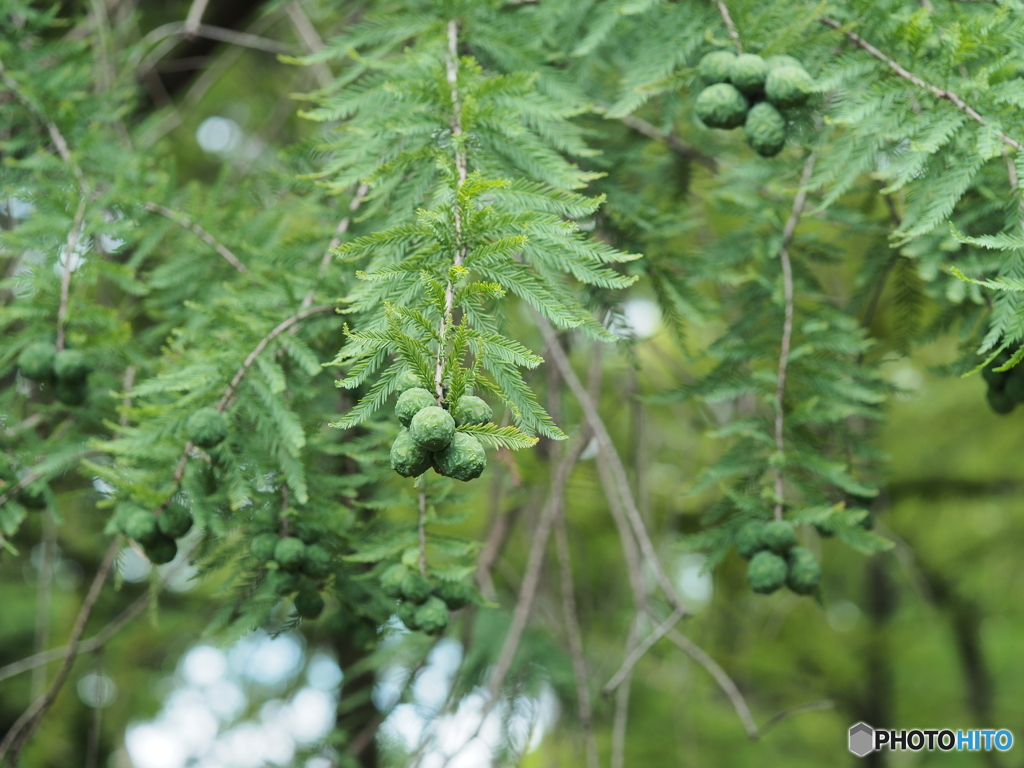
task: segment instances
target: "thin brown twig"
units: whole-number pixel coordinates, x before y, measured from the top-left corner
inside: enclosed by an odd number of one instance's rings
[[[663,637],[667,634],[683,616],[684,612],[677,607],[671,615],[651,632],[638,644],[632,650],[623,662],[620,668],[602,688],[602,694],[607,695],[616,689],[623,682],[643,656]]]
[[[843,24],[829,17],[822,17],[818,20],[824,25],[836,30],[841,30],[846,38],[875,58],[883,62],[898,75],[916,86],[929,92],[937,98],[950,101],[959,109],[981,125],[990,125],[974,108],[969,105],[955,92],[934,86],[911,72],[867,41],[850,30],[843,30]],[[1024,145],[1001,131],[999,135],[1001,141],[1017,150],[1024,149]]]
[[[233,47],[219,57],[214,65],[209,68],[194,82],[180,102],[156,124],[146,130],[140,137],[138,143],[144,147],[150,146],[180,125],[184,120],[183,109],[194,106],[215,83],[222,72],[237,61],[244,49],[240,47]],[[278,21],[276,14],[272,13],[260,18],[249,27],[246,32],[258,35]],[[147,39],[160,30],[160,28],[148,34]],[[170,45],[157,60],[174,46]],[[181,23],[175,23],[164,27],[176,27]],[[147,73],[143,70],[140,76],[145,77]],[[166,34],[174,34],[173,30]]]
[[[589,679],[577,609],[565,511],[564,506],[556,520],[554,529],[556,549],[560,572],[560,589],[563,615],[567,631],[576,687],[579,719],[583,734],[588,768],[599,768],[599,757],[593,725],[593,712],[588,683]]]
[[[556,336],[553,328],[545,317],[535,313],[536,319],[549,350],[552,359],[580,405],[598,443],[600,452],[604,453],[615,485],[623,503],[623,508],[643,556],[653,570],[657,581],[673,608],[682,610],[684,617],[688,612],[660,561],[629,487],[628,476],[609,433],[597,410],[596,406],[577,376]]]
[[[633,675],[631,669],[622,684],[617,688],[612,730],[610,768],[624,768],[625,760],[625,746],[627,730],[631,689]],[[639,613],[631,622],[626,644],[627,655],[631,653],[637,644],[639,636]]]
[[[729,35],[733,42],[739,54],[743,54],[743,47],[738,33],[724,0],[716,0],[717,7],[722,18],[728,30]]]
[[[335,305],[326,305],[317,307],[305,309],[281,322],[259,342],[236,372],[220,400],[215,407],[221,411],[225,410],[241,381],[258,356],[272,340],[297,323],[315,314],[335,310]]]
[[[690,639],[673,628],[668,634],[670,640],[705,669],[712,676],[729,699],[750,739],[757,739],[761,732],[756,724],[748,704],[736,684],[716,661],[699,646]]]
[[[717,172],[718,164],[715,158],[685,143],[674,134],[662,131],[647,121],[634,115],[625,115],[618,119],[625,125],[638,133],[652,139],[665,143],[672,151],[681,156],[698,161],[712,172]]]
[[[316,53],[323,49],[324,45],[323,41],[298,0],[293,0],[285,6],[285,11],[308,50],[312,53]],[[321,87],[326,88],[332,84],[334,78],[330,68],[323,62],[318,62],[311,67]]]
[[[152,212],[161,215],[193,233],[210,246],[232,266],[239,272],[244,274],[249,272],[248,268],[225,246],[201,226],[182,214],[166,207],[153,202],[145,202],[143,207]]]
[[[351,222],[351,215],[346,215],[339,223],[331,240],[321,260],[318,270],[318,277],[322,277],[331,262],[333,255],[333,250],[341,244],[341,238],[349,229]],[[368,184],[360,184],[355,195],[349,205],[349,211],[353,213],[357,211],[369,190]],[[315,294],[315,289],[311,289],[304,298],[300,308],[304,309],[312,304]]]
[[[564,504],[565,488],[572,470],[586,447],[587,441],[585,432],[580,432],[554,467],[548,496],[535,525],[519,595],[510,627],[488,683],[488,702],[484,712],[489,712],[495,702],[510,668],[531,611],[540,580],[547,545],[556,516],[560,514]]]
[[[90,614],[101,591],[107,575],[118,551],[118,545],[116,539],[110,545],[95,576],[73,626],[65,654],[64,660],[48,691],[29,706],[9,730],[0,744],[0,766],[6,757],[12,765],[16,765],[21,751],[58,695],[70,672],[78,651],[80,638]]]
[[[783,479],[784,475],[781,463],[784,452],[784,402],[787,369],[791,345],[794,309],[792,267],[788,249],[803,211],[807,195],[807,185],[813,171],[817,155],[813,152],[808,158],[804,166],[799,189],[795,197],[791,213],[784,227],[779,254],[782,269],[785,307],[782,339],[781,340],[775,400],[775,414],[774,433],[778,464],[775,468],[775,503],[774,514],[775,518],[781,520],[783,516],[784,494]]]
[[[771,717],[760,727],[758,737],[763,736],[768,730],[789,717],[805,712],[826,710],[835,708],[835,703],[832,699],[827,699],[807,703],[788,708]]]

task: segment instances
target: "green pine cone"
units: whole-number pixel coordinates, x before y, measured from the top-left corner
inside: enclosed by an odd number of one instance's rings
[[[699,73],[702,80],[709,85],[728,82],[736,55],[728,51],[714,51],[703,56],[698,66]]]
[[[207,407],[196,411],[189,418],[186,426],[189,438],[196,446],[205,449],[211,449],[220,443],[226,438],[228,430],[228,420],[226,414],[212,407]]]
[[[136,506],[122,515],[121,520],[121,530],[129,538],[144,546],[157,542],[163,535],[159,530],[156,517],[148,510]]]
[[[744,123],[749,104],[746,98],[733,86],[726,83],[719,83],[707,87],[700,93],[695,102],[695,110],[699,119],[709,128],[730,129],[738,127]]]
[[[788,556],[789,563],[787,581],[790,590],[798,594],[805,595],[813,593],[817,588],[822,575],[820,565],[812,552],[805,547],[797,546],[791,549]]]
[[[437,405],[436,398],[426,389],[419,386],[405,390],[399,397],[396,403],[395,410],[396,417],[404,427],[408,427],[414,416],[421,410],[428,407]]]
[[[811,77],[802,67],[781,66],[769,71],[765,83],[765,91],[767,98],[773,105],[783,108],[798,107],[804,105],[810,97],[813,86],[813,81]]]
[[[40,481],[36,481],[28,485],[20,490],[17,495],[17,499],[20,504],[28,509],[37,510],[41,510],[47,508],[46,486],[44,482]]]
[[[796,537],[794,528],[790,522],[783,520],[773,520],[765,525],[763,533],[763,541],[768,548],[779,554],[785,554],[790,548],[796,544]]]
[[[158,533],[156,538],[150,542],[143,545],[144,552],[152,564],[157,565],[165,564],[173,560],[177,553],[177,548],[175,540]]]
[[[172,504],[161,512],[157,520],[158,527],[163,535],[176,539],[186,535],[193,525],[193,519],[190,511],[180,504]]]
[[[333,563],[330,553],[324,548],[317,544],[307,545],[305,556],[304,573],[308,576],[315,579],[322,579],[327,577],[331,573]]]
[[[18,358],[18,368],[21,375],[26,378],[37,382],[48,381],[54,374],[53,366],[56,350],[53,344],[41,341],[31,343],[24,348]]]
[[[468,395],[460,398],[452,414],[458,427],[487,424],[491,421],[493,414],[492,410],[486,402],[480,398],[472,395]]]
[[[989,405],[995,413],[1005,415],[1013,411],[1016,405],[1016,401],[1008,394],[1003,390],[989,388],[986,394],[986,398]]]
[[[772,157],[778,154],[785,145],[786,133],[786,121],[776,108],[766,102],[761,102],[752,107],[747,115],[744,128],[748,142],[752,149],[760,155],[766,157]]]
[[[406,369],[396,377],[395,384],[397,391],[402,392],[414,388],[421,388],[424,386],[420,377],[411,370]]]
[[[398,599],[402,597],[401,583],[409,570],[404,564],[394,564],[387,568],[380,576],[380,583],[383,592],[389,597]]]
[[[451,443],[456,429],[454,418],[449,412],[438,406],[434,405],[420,409],[412,419],[409,425],[409,433],[412,439],[417,445],[425,450],[434,452],[443,450]]]
[[[79,406],[86,402],[88,394],[88,388],[84,379],[75,381],[58,380],[54,389],[55,396],[58,400],[66,405],[73,406]]]
[[[265,562],[273,559],[276,546],[279,540],[278,535],[271,533],[261,533],[254,537],[250,543],[250,552],[259,561]]]
[[[737,533],[734,541],[740,555],[746,559],[750,559],[758,552],[768,547],[764,540],[764,534],[765,522],[758,520],[752,520],[743,525]]]
[[[1006,363],[1011,359],[1010,351],[1004,350],[987,366],[983,369],[981,375],[989,386],[996,389],[1003,389],[1010,375],[1010,371],[996,371],[995,369],[1000,367]]]
[[[83,382],[92,370],[92,366],[88,362],[83,353],[77,350],[67,350],[57,351],[53,359],[53,371],[60,382]]]
[[[749,96],[762,92],[769,69],[766,61],[756,54],[743,54],[736,57],[731,64],[729,81],[742,93]]]
[[[459,610],[473,601],[474,593],[471,587],[465,583],[460,581],[440,581],[434,589],[434,595],[443,601],[450,611],[454,611]]]
[[[1013,399],[1015,403],[1019,403],[1024,402],[1024,364],[1020,364],[1008,372],[1010,375],[1006,380],[1003,389],[1006,395]]]
[[[282,596],[288,595],[297,592],[302,586],[303,580],[300,574],[283,571],[279,570],[275,570],[268,576],[268,580],[272,589],[277,595]]]
[[[429,635],[436,635],[443,631],[449,623],[449,613],[448,608],[442,600],[436,597],[430,597],[419,607],[415,614],[415,622],[421,631]]]
[[[774,592],[786,583],[788,569],[786,561],[781,557],[769,551],[760,551],[750,561],[747,572],[748,583],[753,591],[760,594],[768,594]]]
[[[429,469],[432,463],[431,453],[418,445],[412,438],[409,430],[403,428],[394,442],[390,452],[390,460],[392,469],[403,477],[417,477]]]
[[[448,447],[434,454],[434,461],[441,474],[464,482],[478,478],[483,472],[486,467],[486,454],[482,445],[476,437],[468,433],[456,432]]]
[[[294,600],[294,605],[297,613],[305,619],[309,620],[313,620],[319,617],[323,610],[324,606],[324,601],[321,595],[315,590],[302,590],[296,596]]]
[[[416,619],[419,607],[416,603],[408,602],[401,602],[398,606],[396,612],[397,616],[410,631],[418,631],[420,627]]]
[[[774,55],[769,57],[765,60],[769,70],[785,66],[790,66],[803,69],[802,63],[794,57],[786,55]]]
[[[274,560],[284,569],[290,571],[300,571],[305,564],[306,546],[300,539],[293,537],[284,537],[279,540],[276,545],[274,551]]]
[[[405,600],[419,604],[423,603],[431,594],[431,584],[429,580],[417,571],[408,570],[402,579],[400,586],[401,595]]]

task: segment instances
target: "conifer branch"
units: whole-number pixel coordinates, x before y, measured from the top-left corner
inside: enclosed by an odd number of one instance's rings
[[[227,262],[239,272],[245,274],[249,271],[245,265],[225,246],[202,227],[184,215],[153,202],[146,202],[143,206],[148,210],[163,216],[178,224],[196,235],[208,245],[215,249]]]
[[[239,384],[259,355],[271,341],[297,323],[313,315],[335,309],[334,305],[325,305],[304,310],[283,321],[262,339],[250,353],[232,379],[219,402],[215,406],[217,410],[224,411],[235,393]]]
[[[335,230],[335,234],[332,238],[321,260],[318,271],[317,276],[322,277],[332,260],[333,250],[341,244],[341,238],[349,229],[351,222],[351,215],[346,215],[339,223]],[[349,211],[353,213],[357,211],[369,190],[369,186],[364,183],[359,185],[355,195],[349,205]],[[315,289],[308,291],[299,308],[304,309],[312,304],[315,296]],[[297,329],[292,329],[293,334]]]
[[[53,703],[67,679],[79,649],[79,641],[94,606],[118,551],[118,543],[116,538],[110,545],[93,580],[73,626],[66,649],[63,662],[48,691],[29,706],[9,730],[0,744],[0,766],[7,757],[11,766],[16,765],[21,751]]]
[[[459,23],[453,19],[447,24],[446,79],[451,89],[452,111],[450,118],[450,125],[457,175],[456,193],[453,202],[453,213],[455,241],[453,267],[461,267],[466,254],[463,242],[462,215],[458,193],[467,178],[467,161],[465,149],[461,144],[462,131],[462,106],[458,86],[458,45]],[[446,283],[444,310],[441,317],[437,360],[435,370],[435,394],[438,404],[442,405],[444,400],[443,377],[447,339],[446,335],[454,321],[454,282],[449,278]]]
[[[798,191],[795,198],[790,216],[784,227],[779,254],[783,276],[784,299],[785,303],[783,331],[780,350],[775,398],[775,416],[774,433],[777,458],[781,462],[784,451],[784,399],[788,361],[791,345],[793,322],[793,277],[789,249],[795,230],[803,211],[807,195],[807,184],[813,171],[817,155],[813,152],[805,163]],[[776,499],[774,513],[775,519],[783,519],[783,471],[781,465],[776,465],[775,492]]]
[[[729,35],[733,42],[739,54],[743,53],[742,44],[738,33],[724,0],[716,0],[717,7],[722,18],[728,30]]]
[[[63,350],[65,345],[65,327],[70,291],[70,285],[72,266],[75,261],[75,252],[81,232],[86,206],[86,194],[84,189],[79,192],[79,201],[65,247],[64,260],[60,290],[60,300],[57,318],[56,350]]]
[[[842,29],[841,23],[829,17],[821,17],[820,22],[824,25],[836,30],[841,30],[849,40],[875,58],[883,62],[898,75],[918,87],[929,92],[938,99],[944,99],[949,101],[972,119],[984,126],[990,125],[974,108],[969,105],[955,92],[934,86],[911,72],[863,38],[851,31]],[[1024,149],[1022,144],[1005,133],[1000,132],[999,137],[1001,141],[1017,150]]]

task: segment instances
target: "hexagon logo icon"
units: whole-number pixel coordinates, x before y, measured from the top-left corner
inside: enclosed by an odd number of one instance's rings
[[[862,721],[849,728],[848,745],[849,751],[859,757],[863,757],[874,750],[873,741],[874,729]]]

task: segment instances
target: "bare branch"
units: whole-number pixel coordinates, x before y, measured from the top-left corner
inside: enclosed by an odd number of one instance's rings
[[[680,156],[695,160],[707,167],[712,172],[718,172],[718,163],[714,158],[687,144],[674,134],[663,132],[650,123],[634,115],[626,115],[618,118],[624,125],[649,138],[663,142],[674,152]]]
[[[200,27],[202,19],[208,4],[209,0],[193,0],[190,6],[183,26],[183,30],[186,34],[195,35]]]
[[[715,0],[720,14],[728,30],[729,35],[737,49],[737,53],[742,54],[743,50],[740,38],[724,0]]]
[[[581,432],[574,439],[553,470],[549,493],[536,523],[529,551],[522,584],[510,627],[503,646],[488,683],[488,703],[484,709],[488,713],[493,706],[510,668],[516,650],[528,620],[539,584],[546,548],[555,518],[560,514],[564,504],[564,491],[572,470],[587,444],[585,432]]]
[[[192,232],[215,250],[233,267],[239,272],[244,274],[249,272],[246,266],[227,248],[202,227],[182,214],[153,202],[145,202],[144,207],[148,210],[163,216],[178,224],[182,227]]]
[[[789,717],[806,712],[827,710],[835,708],[835,701],[828,699],[806,703],[786,709],[769,718],[760,729],[758,737],[762,737],[768,730]]]
[[[673,629],[668,633],[669,638],[682,650],[708,671],[719,685],[732,704],[749,737],[754,740],[759,737],[760,733],[749,707],[735,683],[715,660],[689,638]]]
[[[297,323],[315,314],[335,310],[335,305],[326,305],[304,310],[283,321],[262,339],[250,353],[233,377],[221,399],[215,407],[222,412],[226,408],[241,381],[255,360],[271,341]]]
[[[308,50],[312,53],[317,53],[324,48],[323,41],[300,4],[299,0],[294,0],[285,6],[285,11]],[[330,69],[324,62],[320,62],[311,67],[321,87],[326,88],[332,84],[334,78]]]
[[[829,17],[821,17],[820,22],[825,26],[842,31],[846,38],[875,58],[883,62],[902,78],[910,82],[916,86],[929,92],[937,98],[948,100],[975,121],[982,125],[990,125],[974,108],[970,106],[955,92],[939,88],[925,81],[902,66],[893,59],[853,32],[848,30],[843,30],[843,24]],[[1017,150],[1024,148],[1021,143],[1001,131],[999,135],[1001,141]]]
[[[803,211],[807,195],[807,185],[813,171],[817,155],[813,152],[808,158],[804,166],[799,189],[795,197],[791,213],[784,227],[779,255],[782,268],[785,305],[783,331],[781,342],[775,398],[775,447],[780,459],[784,451],[784,410],[783,406],[787,369],[792,337],[794,307],[793,302],[793,280],[789,249],[795,230]],[[774,517],[781,520],[783,516],[783,471],[781,465],[777,465],[775,476],[775,500]]]
[[[624,768],[625,745],[627,729],[632,678],[632,670],[627,675],[625,681],[617,688],[611,742],[611,753],[610,764],[611,768]],[[627,656],[635,648],[638,641],[639,627],[639,612],[631,622],[626,644]]]
[[[555,522],[554,530],[557,554],[560,570],[560,586],[563,615],[567,630],[576,686],[580,724],[583,732],[588,768],[599,768],[599,756],[593,726],[593,714],[588,683],[589,677],[587,668],[577,610],[565,512],[564,506]]]
[[[70,672],[79,649],[79,641],[84,628],[102,588],[118,550],[118,545],[116,540],[110,544],[95,576],[73,626],[65,654],[64,661],[48,691],[28,707],[9,730],[0,744],[0,766],[7,757],[11,765],[16,765],[20,752],[58,695]]]
[[[654,570],[657,581],[674,609],[679,608],[685,617],[688,613],[658,557],[629,487],[628,479],[622,461],[593,401],[575,373],[549,322],[544,317],[534,313],[552,359],[579,403],[598,442],[600,452],[604,454],[623,504],[624,511],[643,556]]]
[[[629,653],[619,669],[602,689],[602,695],[608,695],[622,683],[646,652],[671,630],[683,616],[685,612],[676,607],[676,610]]]
[[[318,278],[324,274],[332,259],[333,250],[341,244],[341,237],[349,230],[352,216],[348,215],[343,218],[336,227],[335,234],[328,246],[321,261],[318,271]],[[349,205],[349,211],[353,213],[358,209],[369,190],[368,184],[360,184],[355,195]],[[315,290],[310,290],[304,298],[300,308],[304,309],[312,304],[315,294]]]

